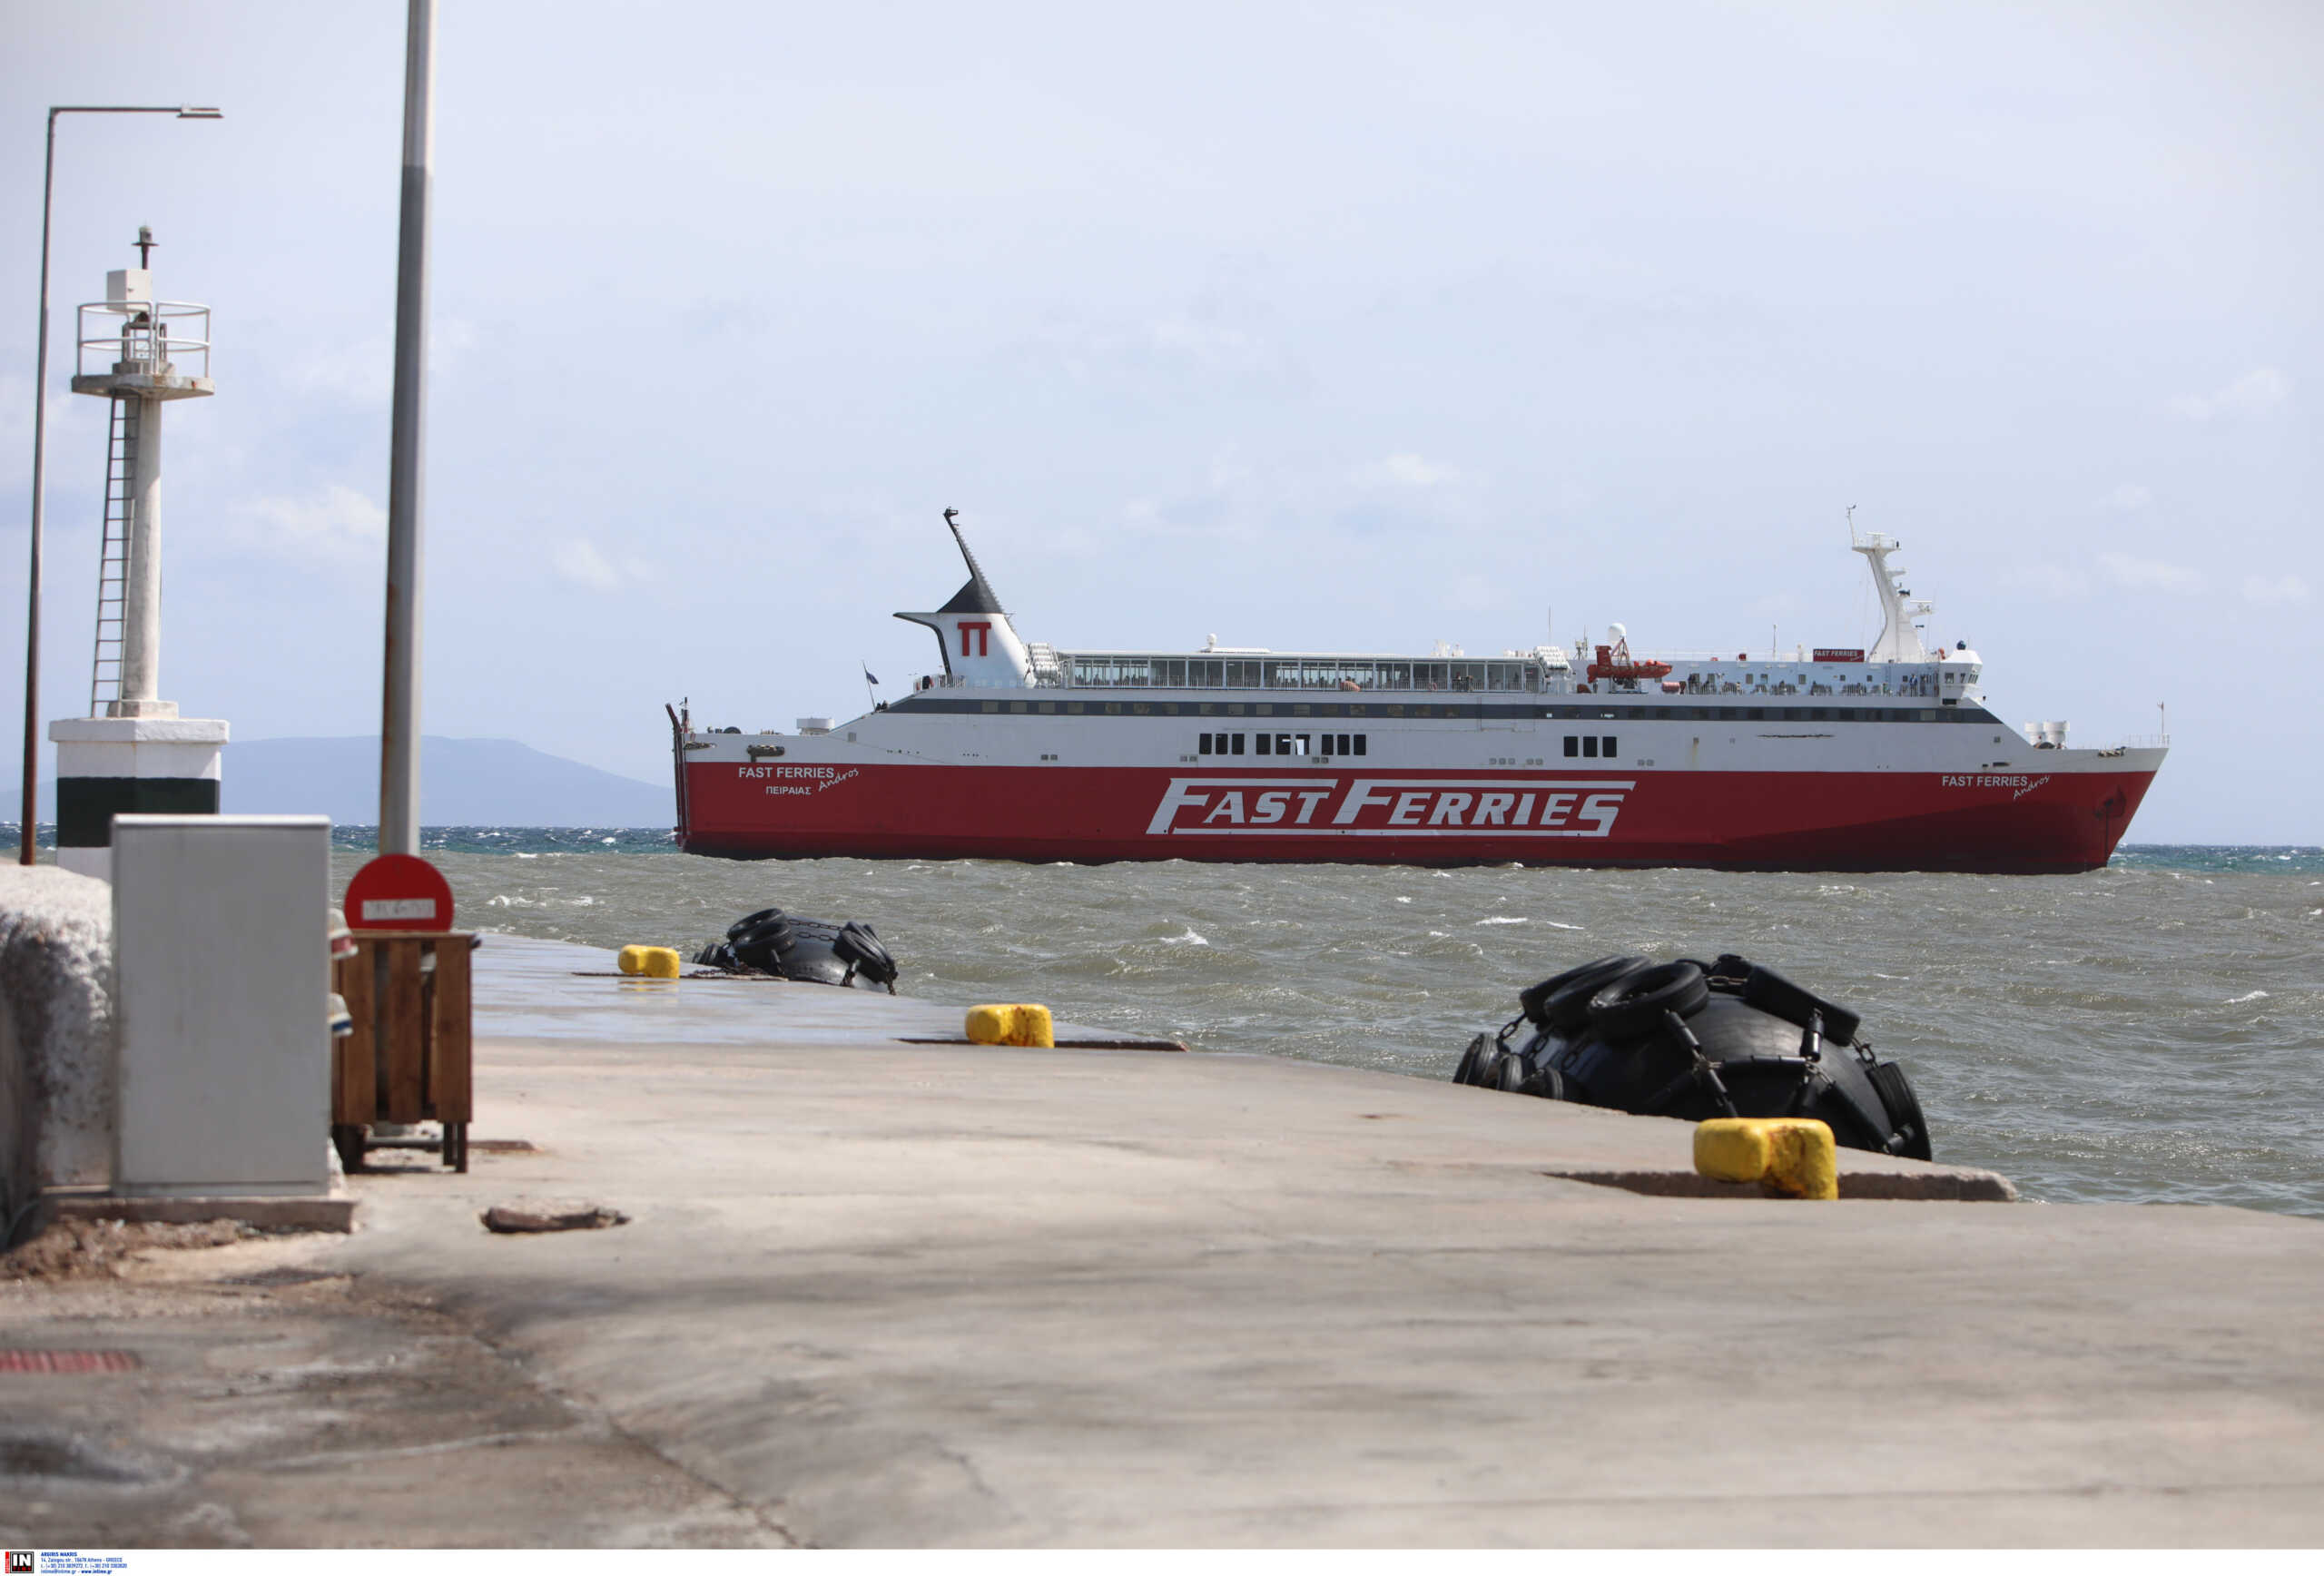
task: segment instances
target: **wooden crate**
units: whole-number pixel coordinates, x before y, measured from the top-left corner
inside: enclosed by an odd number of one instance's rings
[[[365,1135],[371,1123],[440,1123],[443,1163],[463,1173],[468,1169],[467,1128],[472,1116],[471,951],[475,941],[469,932],[355,931],[356,951],[333,961],[333,989],[345,1000],[354,1030],[334,1042],[331,1132],[348,1168],[359,1169],[367,1148],[415,1146],[379,1141]]]

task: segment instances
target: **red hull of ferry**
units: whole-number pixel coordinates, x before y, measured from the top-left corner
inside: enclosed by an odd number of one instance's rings
[[[1788,871],[1925,871],[2028,874],[2083,872],[2104,866],[2153,779],[2151,772],[2040,773],[1407,771],[882,765],[782,768],[703,762],[684,767],[678,841],[687,852],[734,858],[974,858],[1086,862],[1167,860],[1446,865],[1482,863]]]

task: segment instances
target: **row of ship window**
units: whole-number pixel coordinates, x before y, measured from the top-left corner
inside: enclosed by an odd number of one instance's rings
[[[939,711],[966,711],[973,706],[984,714],[1095,715],[1177,715],[1271,717],[1279,714],[1298,718],[1320,717],[1473,718],[1480,713],[1477,705],[1361,704],[1135,701],[1130,702],[983,701],[979,703],[918,696],[898,704]],[[1550,714],[1521,707],[1504,707],[1506,714],[1526,716]]]
[[[1202,755],[1244,755],[1250,742],[1249,754],[1264,756],[1275,755],[1366,756],[1368,750],[1367,734],[1342,734],[1205,733],[1198,734],[1197,753]],[[1563,740],[1563,755],[1577,758],[1614,758],[1618,754],[1618,735],[1566,735]]]
[[[1633,705],[1546,708],[1548,717],[1595,720],[1810,723],[1943,723],[1993,724],[1997,720],[1979,707],[1824,707],[1786,706],[1771,707]]]
[[[1648,705],[1602,705],[1487,709],[1492,714],[1563,721],[1689,721],[1712,723],[1931,723],[1995,724],[1996,718],[1981,707],[1909,708],[1777,706],[1767,707]],[[1473,720],[1479,714],[1476,706],[1323,704],[1280,707],[1265,704],[1141,702],[973,702],[922,699],[913,703],[933,710],[967,710],[972,705],[985,714],[1039,714],[1176,715],[1273,715],[1279,708],[1295,716],[1401,717]]]
[[[1542,689],[1541,669],[1531,661],[1372,661],[1330,658],[1191,659],[1060,654],[1066,684],[1072,687],[1123,687],[1331,690],[1348,691],[1393,690],[1477,693],[1539,692]]]
[[[1246,737],[1256,746],[1249,752],[1258,755],[1308,755],[1311,752],[1322,756],[1364,756],[1367,753],[1367,735],[1360,734],[1259,734],[1252,736],[1242,734],[1204,733],[1198,735],[1198,754],[1205,755],[1245,755]]]

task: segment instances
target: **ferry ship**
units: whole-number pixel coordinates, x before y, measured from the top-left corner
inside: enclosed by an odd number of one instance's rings
[[[1769,871],[2073,872],[2104,866],[2167,754],[2167,739],[2069,749],[2063,722],[2005,726],[1987,706],[1975,651],[1926,647],[1921,625],[1934,605],[1910,596],[1886,535],[1851,536],[1873,576],[1885,622],[1872,647],[1796,649],[1790,655],[1633,655],[1620,624],[1581,662],[1553,644],[1476,659],[1447,645],[1426,656],[1206,646],[1195,651],[1063,651],[1021,638],[949,508],[944,514],[970,578],[940,608],[894,615],[932,632],[942,665],[852,722],[804,717],[792,734],[703,726],[673,707],[678,842],[688,852],[746,859],[835,856],[1098,862],[1129,860],[1689,867]]]

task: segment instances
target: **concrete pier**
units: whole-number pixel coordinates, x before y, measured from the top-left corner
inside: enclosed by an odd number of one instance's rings
[[[813,1026],[915,1009],[821,988],[576,979],[606,960],[491,941],[481,953],[475,1169],[356,1177],[365,1229],[310,1251],[312,1266],[425,1296],[564,1398],[780,1540],[833,1545],[2312,1544],[2324,1540],[2323,1223],[2235,1210],[1846,1197],[1837,1203],[1657,1196],[1573,1178],[1683,1171],[1690,1128],[1422,1080],[1252,1057],[915,1045]],[[520,1195],[585,1199],[622,1210],[628,1225],[539,1238],[487,1236],[478,1212]],[[1977,1191],[1977,1176],[1850,1155],[1849,1175],[1904,1191]],[[442,1462],[466,1482],[497,1470],[479,1449]]]

